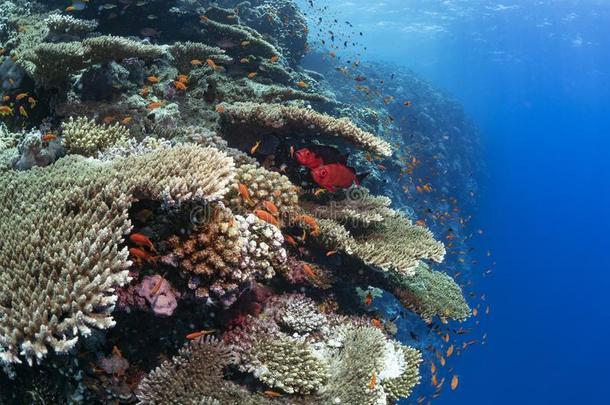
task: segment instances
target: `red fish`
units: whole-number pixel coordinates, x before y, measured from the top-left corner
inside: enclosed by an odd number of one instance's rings
[[[309,168],[310,169],[314,169],[320,166],[333,163],[347,164],[347,156],[341,155],[337,149],[330,146],[316,145],[312,145],[312,146],[300,149],[296,153],[296,158],[299,163],[300,164]]]
[[[348,188],[352,186],[352,184],[360,185],[360,182],[367,174],[356,175],[355,170],[341,163],[334,163],[317,167],[311,171],[312,177],[317,184],[331,192],[335,192],[337,188]]]

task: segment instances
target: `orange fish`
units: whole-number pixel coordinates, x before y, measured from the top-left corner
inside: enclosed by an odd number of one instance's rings
[[[375,371],[373,371],[371,378],[369,382],[369,389],[373,390],[376,388],[377,382],[377,376]]]
[[[241,60],[240,58],[240,63],[245,64],[249,63],[251,61],[247,58],[242,58]]]
[[[145,97],[148,95],[150,90],[148,86],[143,86],[141,90],[139,92],[140,96]]]
[[[270,62],[273,63],[277,62],[279,60],[279,56],[277,55],[275,55],[270,58]]]
[[[438,384],[438,380],[436,375],[432,375],[432,385],[436,387]]]
[[[372,319],[371,322],[371,324],[375,327],[379,329],[382,329],[382,322],[378,319]]]
[[[304,222],[312,228],[316,229],[318,228],[318,224],[316,220],[312,217],[308,215],[302,215],[300,218],[300,220]]]
[[[177,81],[181,82],[182,83],[187,84],[188,82],[188,77],[185,75],[181,74],[177,76]]]
[[[116,120],[117,119],[113,116],[107,116],[103,118],[102,121],[104,124],[109,125],[115,122]]]
[[[30,105],[31,108],[34,108],[36,106],[37,102],[37,100],[32,97],[28,97],[28,101]]]
[[[57,139],[57,137],[55,134],[51,133],[47,133],[41,136],[41,140],[44,142],[49,142],[53,141]]]
[[[28,97],[28,93],[26,92],[22,93],[20,93],[14,98],[18,101],[26,97]]]
[[[310,265],[309,265],[305,263],[303,265],[303,270],[306,275],[310,278],[315,279],[317,278],[317,276]]]
[[[156,76],[152,75],[150,76],[148,76],[147,79],[148,82],[154,84],[159,83],[160,80]]]
[[[129,248],[129,253],[138,261],[145,260],[143,261],[151,262],[155,263],[158,259],[158,257],[149,255],[148,253],[141,249],[132,247],[133,248]]]
[[[28,117],[28,113],[27,112],[23,106],[20,106],[19,109],[20,114],[25,117],[27,118]]]
[[[296,83],[298,87],[305,88],[309,87],[307,83],[302,80]]]
[[[436,366],[434,362],[432,362],[431,365],[431,374],[435,374],[436,372]]]
[[[249,79],[253,79],[256,75],[257,77],[257,72],[252,72],[247,75],[247,76]]]
[[[452,353],[453,355],[454,349],[454,345],[452,345],[447,349],[446,353],[446,357],[448,358],[451,357]]]
[[[326,254],[327,257],[334,255],[337,253],[337,250],[331,250],[333,251],[328,251]]]
[[[194,59],[190,61],[190,64],[193,66],[199,66],[203,64],[204,63],[200,60],[198,59]]]
[[[327,192],[327,190],[322,188],[320,188],[314,191],[314,193],[315,196],[318,196],[326,192]]]
[[[257,141],[250,150],[250,154],[255,154],[261,143],[261,141]]]
[[[364,303],[366,306],[370,306],[371,305],[373,301],[373,297],[371,293],[369,292],[365,298]]]
[[[293,158],[294,158],[295,149],[294,146],[291,145],[290,148],[290,157]]]
[[[241,182],[238,186],[238,189],[239,193],[244,200],[248,202],[251,202],[250,194],[246,185],[242,183]]]
[[[7,95],[2,97],[2,101],[6,101],[5,102],[9,100],[10,100],[10,96]]]
[[[269,390],[263,392],[267,397],[274,398],[280,397],[283,395],[275,391]]]
[[[213,330],[201,330],[203,331],[194,332],[186,335],[186,338],[190,340],[197,339],[197,338],[211,334],[215,331]]]
[[[139,233],[133,233],[129,236],[129,240],[133,243],[139,246],[148,248],[149,249],[154,252],[156,252],[156,250],[153,243],[146,235]]]
[[[294,247],[298,246],[297,245],[297,243],[295,239],[290,235],[284,235],[284,240],[289,244]]]
[[[4,106],[0,106],[0,115],[5,115],[12,114],[13,112],[12,108],[8,107],[10,106],[6,106],[2,105]]]
[[[185,91],[187,90],[187,86],[182,82],[178,81],[174,81],[174,87],[178,90]]]
[[[132,117],[130,116],[126,116],[128,117],[124,117],[121,121],[122,126],[123,125],[127,125],[131,123],[132,121]]]
[[[211,59],[207,59],[206,62],[209,67],[216,71],[218,69],[218,65]]]
[[[255,210],[254,213],[258,218],[277,227],[279,227],[279,223],[275,217],[273,215],[266,211],[262,210]]]
[[[416,221],[415,224],[421,226],[425,226],[426,224],[425,220],[421,219],[420,219]]]
[[[77,8],[74,6],[69,6],[67,7],[66,7],[65,11],[70,12],[74,11]]]
[[[163,103],[161,102],[152,102],[146,106],[146,109],[153,110],[159,108],[163,106]]]
[[[222,105],[217,105],[215,109],[216,112],[221,114],[225,112],[226,110],[226,108]]]
[[[451,389],[454,390],[458,387],[459,380],[457,375],[455,375],[452,377],[451,384]]]
[[[271,214],[276,215],[279,213],[279,210],[276,205],[269,201],[263,201],[263,205],[267,211],[269,211]]]

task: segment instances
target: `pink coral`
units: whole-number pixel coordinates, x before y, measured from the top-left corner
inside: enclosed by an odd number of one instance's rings
[[[138,295],[146,299],[154,313],[159,316],[171,316],[176,308],[178,295],[173,289],[169,281],[158,275],[146,276],[135,289]]]

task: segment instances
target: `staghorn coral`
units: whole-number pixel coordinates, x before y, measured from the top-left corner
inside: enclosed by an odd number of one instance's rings
[[[34,168],[25,172],[6,171],[0,178],[0,210],[4,219],[0,222],[0,302],[0,359],[5,362],[21,362],[20,355],[30,363],[45,356],[49,346],[60,353],[70,350],[77,342],[78,334],[89,335],[92,327],[104,329],[115,325],[110,315],[116,302],[115,287],[125,284],[129,279],[127,269],[129,265],[127,249],[119,247],[131,227],[126,213],[136,198],[165,199],[169,201],[183,201],[189,198],[206,198],[210,200],[221,198],[233,176],[232,160],[215,149],[184,146],[123,159],[112,163],[104,163],[75,156],[64,158],[45,168]]]
[[[385,379],[381,383],[389,401],[396,401],[400,399],[409,397],[413,389],[420,381],[421,377],[419,371],[419,367],[423,360],[421,352],[413,348],[406,346],[400,346],[399,349],[402,349],[406,365],[402,374],[398,377]]]
[[[272,172],[262,167],[252,164],[241,165],[237,170],[236,180],[227,196],[228,206],[236,212],[242,213],[251,212],[256,209],[260,209],[265,210],[264,201],[272,202],[278,209],[281,214],[296,212],[298,205],[298,195],[295,187],[286,176],[276,172]],[[247,189],[249,200],[239,193],[239,184],[243,184]]]
[[[239,286],[254,278],[271,278],[275,273],[286,261],[286,252],[282,246],[283,240],[281,232],[275,227],[260,220],[253,215],[244,216],[236,215],[222,205],[206,207],[206,220],[193,234],[184,241],[179,236],[173,236],[168,240],[173,251],[169,261],[175,261],[185,270],[193,276],[190,283],[196,291],[196,296],[222,298],[226,306],[232,304]]]
[[[126,142],[129,137],[129,130],[125,127],[116,122],[114,125],[96,124],[93,119],[89,120],[85,117],[78,117],[75,119],[71,116],[68,121],[64,121],[62,125],[62,144],[68,153],[79,154],[86,156],[93,156],[107,148]]]
[[[470,309],[458,284],[449,276],[441,272],[431,270],[426,264],[420,263],[411,277],[403,277],[399,275],[394,275],[390,277],[393,292],[403,305],[417,313],[425,320],[432,320],[433,317],[438,316],[442,319],[466,320],[470,315]]]
[[[366,264],[378,267],[387,272],[393,272],[410,276],[415,273],[415,269],[421,260],[432,260],[441,263],[445,254],[444,244],[435,240],[432,233],[426,228],[413,224],[409,219],[397,212],[392,212],[392,214],[385,217],[383,221],[358,233],[352,234],[340,224],[333,220],[322,218],[319,222],[321,232],[319,239],[326,248],[341,250],[362,260]]]
[[[187,41],[189,42],[176,42],[169,47],[169,51],[174,59],[174,65],[181,71],[188,71],[192,66],[191,61],[196,59],[202,61],[209,59],[213,60],[215,64],[220,65],[227,64],[232,62],[232,58],[226,55],[223,49],[202,43]]]
[[[261,335],[253,339],[252,346],[245,356],[244,363],[240,365],[241,369],[251,373],[258,379],[271,387],[289,393],[307,394],[315,392],[321,388],[328,377],[328,368],[326,363],[315,355],[311,346],[307,343],[282,335],[275,336]]]
[[[225,103],[221,104],[224,111],[221,115],[227,124],[238,125],[242,131],[244,124],[256,131],[271,130],[275,133],[284,134],[306,133],[312,135],[336,136],[347,140],[362,148],[381,155],[390,156],[392,152],[390,144],[370,133],[363,131],[346,118],[337,118],[324,114],[319,113],[311,109],[277,104],[260,104],[249,102],[240,102],[231,104]]]
[[[179,405],[226,404],[240,404],[249,405],[268,403],[260,396],[258,402],[248,393],[229,381],[223,379],[223,369],[236,361],[230,348],[212,337],[208,337],[195,340],[185,345],[171,360],[163,362],[160,366],[149,373],[140,383],[136,392],[140,405],[157,405],[174,404]]]

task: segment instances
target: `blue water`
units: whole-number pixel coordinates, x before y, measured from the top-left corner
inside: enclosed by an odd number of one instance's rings
[[[364,51],[361,59],[388,60],[408,66],[461,101],[482,132],[486,173],[479,181],[483,184],[477,221],[485,235],[475,247],[481,252],[491,248],[497,264],[492,278],[479,283],[489,297],[493,312],[486,326],[490,338],[487,345],[474,348],[463,355],[455,366],[460,378],[460,388],[437,399],[434,404],[609,404],[607,386],[610,332],[607,295],[610,290],[610,92],[610,54],[606,45],[610,34],[610,4],[606,1],[557,1],[388,0],[381,2],[353,0],[341,2],[316,2],[316,7],[327,6],[329,14],[350,22],[354,27],[344,26],[345,33],[352,32]]]

